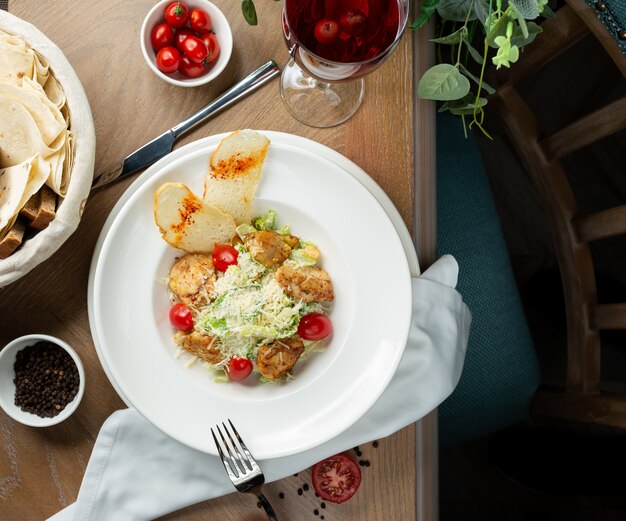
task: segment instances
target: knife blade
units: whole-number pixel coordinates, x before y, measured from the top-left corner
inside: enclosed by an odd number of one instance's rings
[[[178,138],[194,129],[207,121],[216,114],[227,108],[265,84],[280,74],[280,69],[274,61],[270,60],[247,76],[209,104],[185,120],[144,145],[125,158],[121,165],[97,177],[91,189],[93,191],[147,167],[164,157],[172,151],[173,146]]]

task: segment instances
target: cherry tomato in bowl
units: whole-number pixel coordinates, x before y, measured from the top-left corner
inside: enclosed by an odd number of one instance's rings
[[[226,369],[230,378],[233,380],[239,381],[243,380],[248,377],[251,373],[253,368],[253,364],[249,359],[241,357],[234,357],[229,360],[227,369]]]
[[[213,263],[216,269],[222,272],[226,271],[230,265],[237,265],[238,259],[238,251],[232,246],[228,244],[215,244],[212,256]]]
[[[189,14],[189,9],[184,3],[180,2],[173,2],[167,6],[165,10],[165,20],[168,25],[173,28],[176,29],[184,26],[187,22]]]
[[[208,13],[201,9],[197,8],[192,10],[189,16],[189,24],[192,30],[196,32],[199,36],[209,32],[212,28],[212,22],[210,17]]]
[[[178,50],[182,53],[185,51],[182,45],[185,39],[189,36],[195,36],[194,32],[190,29],[186,27],[181,28],[177,29],[174,35],[174,43]]]
[[[313,341],[321,340],[329,336],[333,332],[332,323],[328,317],[319,313],[310,313],[301,317],[297,331],[299,336],[303,339]]]
[[[187,36],[182,43],[183,51],[186,57],[192,62],[200,64],[204,62],[207,57],[207,48],[201,39],[195,36]]]
[[[159,50],[156,56],[156,63],[159,70],[164,73],[169,74],[175,72],[179,67],[180,59],[180,54],[176,48],[171,46],[163,48]]]
[[[190,60],[187,56],[182,56],[179,64],[178,71],[184,76],[190,78],[196,78],[202,76],[206,71],[202,63],[195,63]]]
[[[151,34],[151,41],[153,49],[157,52],[162,48],[174,45],[174,33],[172,29],[169,25],[163,23],[156,26],[153,30]]]
[[[184,331],[188,331],[192,330],[194,326],[193,317],[189,307],[184,304],[180,303],[175,303],[171,308],[169,312],[169,319],[171,324],[178,329]]]
[[[220,45],[216,35],[213,33],[206,33],[201,38],[207,49],[207,54],[206,63],[212,63],[218,59],[220,50]]]
[[[337,454],[315,464],[312,469],[312,481],[314,489],[321,499],[334,503],[342,503],[348,500],[355,494],[359,487],[362,479],[360,469],[356,462],[349,457],[343,454]]]

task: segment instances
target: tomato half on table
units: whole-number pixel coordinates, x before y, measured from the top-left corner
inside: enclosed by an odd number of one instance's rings
[[[298,334],[302,339],[312,341],[321,340],[329,336],[333,332],[332,323],[328,317],[319,313],[310,313],[301,317],[297,330]]]
[[[238,261],[238,251],[232,246],[228,244],[215,244],[212,256],[213,263],[216,269],[224,273],[230,265],[237,265]]]
[[[315,464],[312,469],[312,477],[313,487],[321,499],[334,503],[342,503],[348,500],[355,494],[361,483],[361,472],[356,462],[344,454],[337,454]]]
[[[178,329],[184,331],[189,331],[193,329],[194,325],[193,321],[193,317],[189,307],[184,304],[180,303],[175,303],[171,308],[169,312],[169,319],[171,324]]]
[[[180,2],[173,2],[167,6],[165,10],[165,20],[168,25],[175,29],[182,27],[186,24],[188,19],[189,13],[188,7],[184,3]]]

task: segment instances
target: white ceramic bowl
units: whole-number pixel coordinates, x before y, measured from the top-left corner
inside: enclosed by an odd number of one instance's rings
[[[58,338],[42,334],[32,334],[17,338],[5,346],[0,352],[0,406],[10,417],[23,424],[35,427],[46,427],[58,424],[68,418],[77,408],[83,396],[85,384],[85,377],[83,365],[76,352],[66,343]],[[40,341],[48,341],[59,346],[69,353],[77,367],[79,378],[79,388],[75,397],[57,416],[45,418],[24,411],[14,404],[15,388],[13,381],[15,377],[14,366],[17,353],[23,349]]]
[[[145,18],[140,31],[140,42],[143,55],[150,68],[158,77],[171,84],[184,87],[193,87],[207,84],[218,76],[224,70],[230,59],[232,53],[233,41],[231,29],[227,19],[221,11],[212,3],[207,0],[189,0],[184,1],[190,12],[196,8],[203,9],[210,16],[215,33],[220,45],[220,53],[218,58],[204,75],[197,78],[187,78],[177,71],[169,76],[158,69],[156,63],[156,52],[152,49],[151,38],[151,31],[159,24],[165,22],[164,15],[165,9],[173,0],[161,0],[153,6]]]
[[[0,261],[0,287],[7,285],[23,276],[58,250],[76,229],[79,223],[93,180],[95,152],[95,131],[91,112],[87,97],[77,75],[61,50],[33,25],[0,9],[0,29],[24,39],[28,45],[48,60],[52,71],[64,90],[70,115],[70,126],[74,140],[74,164],[66,196],[57,209],[56,215],[47,228],[23,242],[19,249],[7,258]]]

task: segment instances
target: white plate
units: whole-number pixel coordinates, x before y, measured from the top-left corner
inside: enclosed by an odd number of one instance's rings
[[[169,306],[165,287],[158,281],[166,277],[176,255],[181,253],[164,244],[153,221],[152,203],[155,190],[165,181],[183,181],[199,194],[211,154],[225,134],[209,137],[182,148],[150,168],[134,185],[114,209],[98,242],[90,275],[89,294],[90,324],[99,356],[112,382],[127,400],[152,423],[175,439],[195,448],[215,455],[208,428],[229,417],[242,433],[255,456],[262,459],[286,456],[307,450],[339,434],[360,418],[382,393],[394,373],[405,346],[411,311],[410,275],[406,252],[393,224],[378,200],[342,167],[312,149],[322,147],[307,140],[283,134],[266,132],[272,142],[255,204],[257,213],[272,208],[278,210],[280,224],[290,224],[293,233],[318,243],[335,287],[336,299],[331,315],[336,330],[326,352],[315,354],[296,366],[296,379],[284,385],[216,384],[199,364],[189,369],[177,358],[167,314]]]

